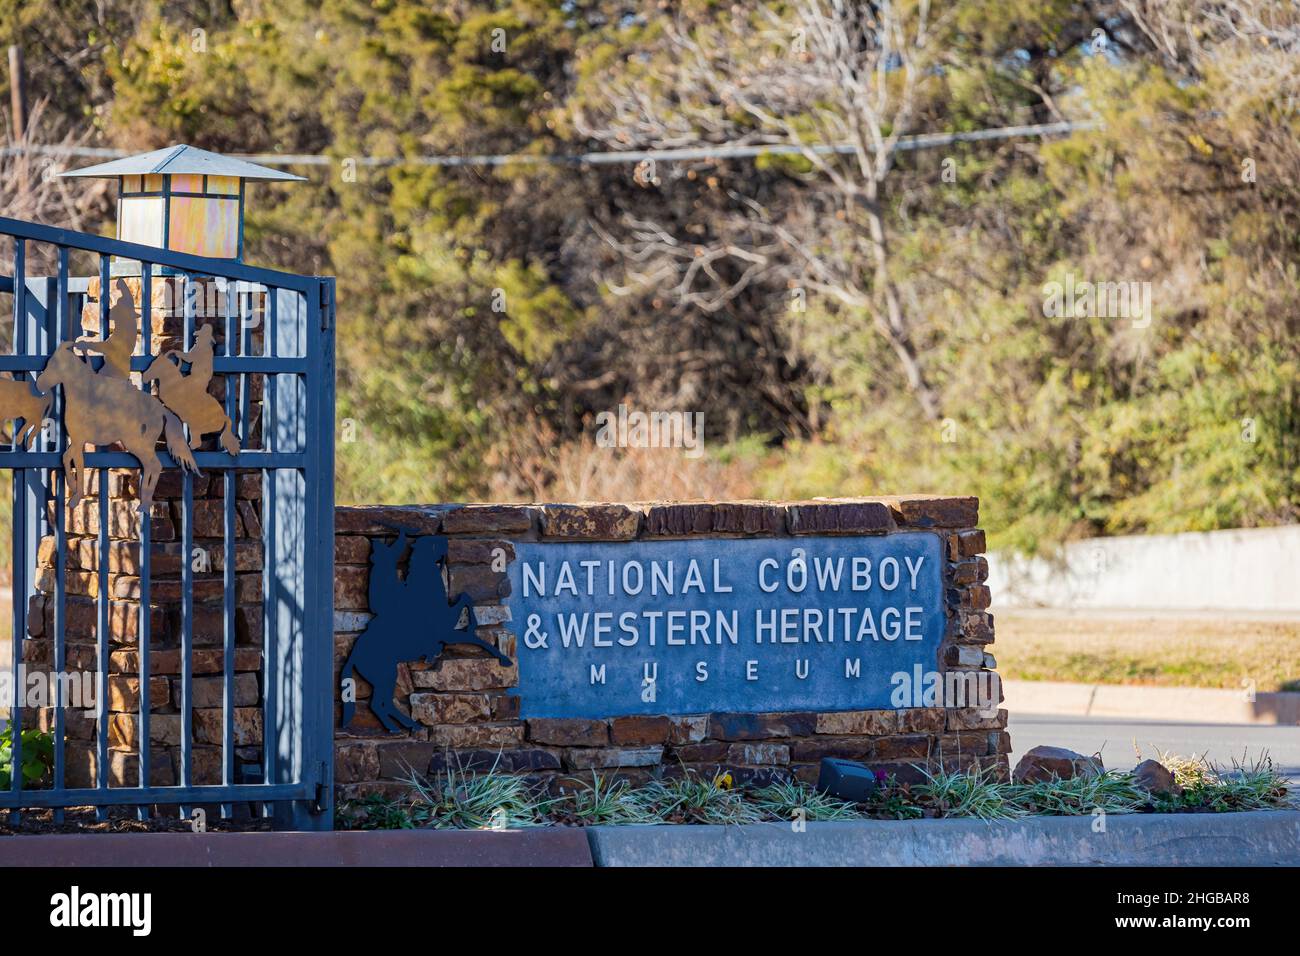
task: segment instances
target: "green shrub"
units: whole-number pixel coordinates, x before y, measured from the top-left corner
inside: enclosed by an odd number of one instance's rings
[[[951,772],[940,770],[932,773],[923,769],[927,781],[910,789],[924,807],[934,810],[937,815],[953,817],[974,817],[985,820],[1006,819],[1022,816],[1026,812],[1017,800],[1017,785],[998,779],[992,769],[975,767],[968,770]]]
[[[21,732],[22,786],[27,789],[37,789],[49,782],[54,762],[54,743],[52,734],[33,729]],[[8,725],[0,735],[0,790],[11,789],[13,776],[13,727]]]
[[[1080,776],[1064,780],[1058,779],[1015,785],[1013,800],[1028,815],[1086,815],[1098,810],[1117,814],[1138,812],[1148,804],[1149,796],[1133,784],[1131,773],[1108,772],[1098,775]]]
[[[404,801],[386,797],[380,794],[370,794],[362,798],[342,801],[335,810],[335,829],[350,830],[413,829],[427,825],[428,816],[423,807]]]
[[[1159,795],[1153,802],[1156,809],[1162,812],[1176,812],[1180,810],[1204,810],[1219,812],[1288,808],[1294,805],[1287,778],[1278,771],[1267,753],[1251,764],[1234,760],[1231,769],[1220,768],[1199,757],[1186,758],[1162,753],[1159,760],[1171,770],[1177,783],[1184,789],[1181,795]]]

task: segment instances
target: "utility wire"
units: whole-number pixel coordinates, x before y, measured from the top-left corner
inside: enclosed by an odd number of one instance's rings
[[[757,157],[763,155],[800,155],[806,148],[789,144],[757,144],[735,145],[722,144],[669,149],[591,152],[578,154],[496,154],[399,157],[355,157],[355,165],[375,167],[412,166],[455,167],[460,166],[501,166],[514,164],[599,165],[638,163],[645,161],[682,161]],[[901,151],[928,149],[960,143],[1058,135],[1099,128],[1100,124],[1094,120],[1004,127],[963,132],[922,134],[900,138],[895,149]],[[115,159],[133,155],[127,150],[96,147],[21,145],[0,148],[0,156],[14,156],[26,153],[94,159]],[[270,166],[333,166],[350,158],[315,154],[233,154],[238,158]],[[823,144],[810,147],[813,152],[823,155],[853,153],[857,148],[850,144]]]

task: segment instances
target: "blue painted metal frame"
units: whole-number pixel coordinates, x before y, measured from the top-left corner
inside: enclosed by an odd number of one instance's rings
[[[27,240],[160,265],[193,275],[219,277],[269,286],[305,294],[317,290],[322,283],[332,283],[331,279],[286,273],[222,259],[212,259],[50,226],[0,216],[0,234]]]
[[[152,359],[151,291],[155,275],[181,276],[187,291],[196,278],[226,279],[225,349],[214,361],[214,373],[227,376],[226,409],[237,424],[242,453],[196,452],[199,467],[221,472],[223,512],[223,701],[221,785],[192,784],[193,526],[193,485],[187,474],[182,485],[181,713],[183,729],[179,786],[154,785],[150,765],[150,520],[140,520],[139,712],[137,716],[138,786],[108,786],[107,693],[100,693],[94,787],[65,787],[64,707],[54,707],[55,757],[53,787],[24,790],[21,773],[14,774],[12,790],[0,792],[0,806],[16,818],[26,808],[52,808],[57,819],[68,806],[93,806],[102,819],[110,806],[134,806],[143,818],[152,806],[174,806],[183,814],[195,804],[219,804],[225,814],[238,802],[261,805],[282,829],[328,829],[332,825],[333,741],[333,527],[335,359],[333,278],[295,275],[1,217],[0,232],[14,241],[13,276],[0,277],[0,290],[14,294],[14,354],[0,356],[0,370],[30,379],[43,368],[56,343],[79,336],[83,282],[69,277],[69,250],[98,255],[101,288],[107,289],[111,257],[140,260],[143,353],[132,360],[133,370],[143,370]],[[66,436],[43,427],[33,449],[0,446],[0,468],[11,468],[13,503],[13,680],[17,686],[40,541],[46,533],[56,537],[53,637],[56,674],[65,664],[66,541],[63,520],[66,492],[61,456]],[[234,717],[237,470],[260,470],[263,482],[263,772],[260,780],[236,780]],[[109,651],[108,544],[108,468],[136,469],[139,463],[130,454],[95,450],[85,456],[86,467],[98,470],[98,501],[97,677],[106,689]],[[59,273],[53,278],[28,278],[25,265],[33,242],[56,248]],[[250,449],[250,375],[264,375],[262,449]],[[254,354],[246,306],[256,294],[268,300],[262,354]],[[184,345],[189,347],[196,323],[192,298],[184,296]],[[100,329],[107,332],[108,297],[101,295]],[[22,726],[22,701],[16,699],[9,720]],[[50,409],[53,421],[62,422],[61,397]],[[15,766],[22,762],[20,736],[14,744]],[[176,467],[170,455],[158,454],[165,468]],[[56,503],[51,527],[46,501]]]

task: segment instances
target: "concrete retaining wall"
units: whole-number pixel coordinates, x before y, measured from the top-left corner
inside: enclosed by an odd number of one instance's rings
[[[996,597],[996,609],[1031,607],[1108,609],[1243,611],[1300,614],[1300,525],[1181,534],[1096,538],[1067,544],[1059,560],[990,553],[988,586]]]
[[[1004,681],[1003,686],[1008,706],[1021,714],[1050,714],[1071,716],[1229,724],[1300,725],[1300,693],[1290,692],[1259,693],[1250,698],[1244,690],[1092,684],[1044,681]]]
[[[805,832],[796,832],[790,825],[599,827],[587,830],[596,866],[673,866],[714,867],[779,866],[1069,866],[1094,865],[1165,866],[1247,866],[1300,865],[1300,811],[1257,811],[1231,814],[1112,815],[1105,818],[1105,832],[1094,832],[1094,817],[1046,817],[995,823],[967,820],[873,821],[807,824]]]
[[[56,834],[0,837],[0,865],[88,867],[133,865],[182,867],[245,866],[615,866],[711,867],[778,866],[1052,866],[1113,865],[1179,867],[1300,865],[1300,811],[1259,811],[1247,813],[1108,816],[1102,833],[1093,817],[1043,817],[994,823],[971,820],[865,821],[808,824],[799,832],[786,823],[733,826],[648,826],[532,829],[500,832],[412,830],[316,833]]]

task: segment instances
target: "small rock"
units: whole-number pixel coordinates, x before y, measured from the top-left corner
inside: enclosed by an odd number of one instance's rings
[[[1170,770],[1156,760],[1148,759],[1139,764],[1133,771],[1133,782],[1135,786],[1153,794],[1160,794],[1172,796],[1180,796],[1183,792],[1183,788],[1176,783],[1174,776]]]
[[[1099,757],[1088,757],[1064,748],[1045,746],[1038,746],[1027,752],[1017,764],[1013,773],[1013,780],[1018,783],[1029,783],[1047,780],[1052,778],[1069,779],[1083,775],[1099,775],[1104,772],[1104,767]]]

